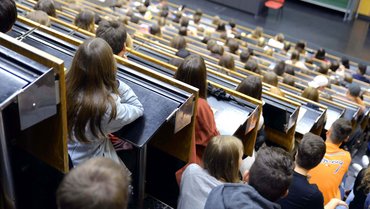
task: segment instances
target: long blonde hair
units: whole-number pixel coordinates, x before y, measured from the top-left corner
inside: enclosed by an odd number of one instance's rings
[[[67,109],[68,131],[69,135],[75,134],[74,135],[79,142],[90,142],[93,140],[87,138],[85,134],[87,124],[96,138],[102,138],[106,137],[102,131],[101,126],[101,122],[104,115],[107,111],[109,106],[111,111],[110,116],[110,120],[116,117],[116,106],[111,94],[112,93],[118,94],[118,86],[116,78],[116,65],[111,47],[102,38],[94,38],[86,41],[79,47],[73,59],[71,67],[66,76],[67,100]]]

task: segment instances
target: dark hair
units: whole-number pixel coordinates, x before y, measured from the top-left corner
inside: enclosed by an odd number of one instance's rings
[[[6,33],[7,32],[11,29],[15,22],[17,18],[17,9],[14,0],[2,0],[1,4],[0,5],[0,23],[1,21],[0,28],[0,32]]]
[[[222,32],[226,31],[226,25],[222,20],[217,26],[216,31]]]
[[[230,39],[228,39],[227,44],[228,47],[230,52],[234,54],[236,54],[236,53],[239,48],[239,42],[236,40],[232,38]]]
[[[179,50],[178,50],[175,55],[179,57],[184,58],[188,57],[190,54],[190,52],[184,48]]]
[[[291,55],[291,60],[294,61],[299,61],[300,59],[300,54],[298,50],[294,50]]]
[[[306,44],[302,39],[300,42],[299,40],[296,44],[295,49],[300,53],[302,53],[305,49]]]
[[[290,65],[286,65],[285,69],[285,73],[289,74],[294,76],[295,74],[294,67]]]
[[[316,52],[315,58],[321,60],[325,60],[325,56],[326,54],[325,49],[321,48]]]
[[[182,27],[186,27],[187,28],[189,24],[189,18],[185,16],[182,16],[180,20],[180,26]]]
[[[147,7],[143,5],[141,5],[137,8],[139,13],[143,16],[144,16],[147,11]]]
[[[198,24],[199,23],[201,19],[201,15],[194,14],[193,16],[193,20],[195,24]]]
[[[339,62],[337,60],[333,60],[330,65],[330,69],[334,72],[336,72],[336,71],[339,67]]]
[[[273,86],[277,86],[278,84],[278,79],[277,75],[273,72],[268,72],[264,74],[263,78],[263,82],[264,82]]]
[[[180,27],[179,31],[179,35],[186,36],[187,36],[187,27]]]
[[[342,65],[347,69],[351,68],[350,67],[349,60],[347,57],[342,57],[341,60]]]
[[[154,24],[150,26],[149,31],[150,34],[158,36],[161,36],[161,29],[158,24],[154,23]]]
[[[291,157],[289,153],[280,148],[276,147],[269,147],[261,147],[256,157],[255,161],[251,167],[249,173],[249,183],[260,195],[269,200],[273,202],[277,201],[280,198],[286,193],[291,183],[293,176],[293,162]]]
[[[362,63],[358,64],[358,69],[361,75],[364,75],[365,74],[367,69],[367,65],[366,65]]]
[[[321,137],[316,135],[309,132],[303,136],[303,137],[298,147],[297,159],[296,160],[297,165],[307,170],[310,170],[318,165],[321,161],[325,154],[326,150],[326,146],[323,139]]]
[[[182,49],[186,48],[187,42],[186,44],[186,39],[182,36],[180,35],[175,36],[171,41],[170,44],[171,48],[172,47],[179,50]]]
[[[102,19],[100,15],[96,13],[95,14],[94,20],[95,24],[97,24],[98,25]]]
[[[291,43],[286,41],[284,43],[284,49],[285,51],[289,51],[291,47]]]
[[[169,14],[168,10],[161,10],[160,13],[160,17],[162,17],[166,18]]]
[[[218,64],[221,66],[226,68],[230,70],[235,70],[235,64],[234,59],[232,55],[228,54],[225,53],[219,60]]]
[[[238,91],[244,94],[259,100],[261,100],[262,96],[262,82],[259,76],[250,75],[244,79],[243,80],[238,86],[236,89],[236,91]]]
[[[127,33],[125,27],[120,22],[116,21],[106,21],[104,20],[100,22],[99,26],[96,31],[96,37],[99,37],[103,39],[110,45],[112,49],[114,54],[118,54],[119,53],[125,48],[125,44],[127,37]]]
[[[149,7],[151,3],[150,0],[145,0],[144,2],[144,6],[147,7]]]
[[[202,16],[203,14],[202,10],[198,8],[198,9],[195,10],[194,15],[197,15]]]
[[[242,50],[239,56],[240,56],[240,61],[244,63],[245,63],[249,60],[250,56],[250,54],[248,50]]]
[[[89,10],[84,10],[77,14],[74,21],[74,24],[78,27],[93,33],[95,32],[95,22],[94,20],[95,16],[94,12],[88,11]]]
[[[224,47],[216,43],[216,44],[213,45],[210,50],[211,52],[211,53],[220,55],[221,57],[224,53]]]
[[[193,54],[187,57],[178,68],[176,72],[174,77],[179,80],[195,87],[199,89],[199,97],[206,99],[207,97],[207,73],[206,66],[204,60],[201,56]]]
[[[329,68],[329,64],[328,64],[324,62],[323,62],[318,69],[318,72],[322,74],[325,74],[325,76],[328,72]]]
[[[249,59],[246,63],[244,68],[247,70],[260,74],[260,70],[258,64],[255,60]]]
[[[330,140],[335,144],[340,144],[345,140],[346,140],[352,131],[352,127],[350,122],[349,121],[342,118],[339,118],[333,123],[330,129]]]
[[[139,24],[140,19],[139,18],[137,15],[133,14],[130,19],[131,22],[137,24]]]
[[[235,28],[236,27],[235,20],[234,19],[230,19],[229,22],[229,24],[231,28]]]
[[[295,86],[295,82],[293,77],[291,76],[286,75],[286,77],[285,75],[282,82],[286,84],[294,87]]]
[[[53,1],[49,0],[39,0],[35,6],[34,7],[35,10],[40,10],[45,12],[50,16],[56,17],[56,11],[55,6]]]
[[[284,74],[285,70],[285,63],[284,61],[280,61],[274,68],[274,73],[275,71],[276,75],[281,76]]]
[[[128,170],[121,165],[108,158],[99,157],[90,159],[70,171],[64,178],[58,188],[56,194],[57,204],[59,209],[80,209],[84,208],[95,209],[107,208],[114,209],[126,209],[129,201],[129,187],[131,180]]]

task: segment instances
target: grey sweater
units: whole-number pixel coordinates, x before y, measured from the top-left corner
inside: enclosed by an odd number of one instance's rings
[[[109,121],[111,111],[111,107],[109,106],[107,111],[103,117],[101,124],[101,128],[103,132],[107,137],[103,138],[98,138],[94,137],[87,123],[85,136],[93,142],[87,143],[79,143],[73,135],[68,140],[68,152],[71,158],[74,165],[75,166],[93,157],[99,157],[99,156],[111,158],[115,161],[124,164],[117,155],[111,142],[108,138],[108,134],[117,131],[126,125],[132,122],[138,118],[143,115],[144,110],[142,105],[135,94],[132,90],[126,83],[120,82],[119,89],[118,87],[119,95],[113,93],[112,96],[115,101],[117,112],[116,117]]]
[[[211,191],[206,202],[205,209],[280,209],[280,205],[270,201],[261,196],[254,188],[246,184],[236,184],[229,183],[218,186]]]

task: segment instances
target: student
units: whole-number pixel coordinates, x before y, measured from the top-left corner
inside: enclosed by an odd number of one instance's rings
[[[144,110],[142,105],[135,94],[129,86],[117,80],[116,75],[116,65],[111,48],[102,38],[94,38],[86,41],[79,47],[73,59],[71,67],[66,76],[67,102],[68,142],[68,151],[74,166],[78,166],[81,163],[92,157],[99,157],[103,156],[114,160],[124,165],[118,157],[114,148],[108,137],[109,134],[119,130],[124,126],[132,122],[143,115]]]
[[[43,11],[49,15],[49,16],[56,17],[56,11],[55,6],[53,1],[49,0],[39,0],[35,6],[34,5],[34,10],[39,10]]]
[[[273,86],[270,88],[270,92],[276,94],[280,96],[284,96],[284,94],[278,87],[278,79],[277,75],[273,72],[268,72],[264,74],[263,78],[263,82],[264,82]]]
[[[290,60],[286,60],[285,63],[288,64],[289,64],[302,69],[304,70],[308,70],[308,69],[305,64],[301,61],[300,60],[300,54],[298,50],[294,50],[296,51],[293,51],[291,55],[291,59]]]
[[[301,96],[310,100],[315,101],[313,102],[318,102],[319,100],[319,93],[317,89],[312,87],[306,87],[304,91],[302,92]]]
[[[189,24],[189,18],[185,16],[182,16],[180,20],[180,27],[184,27],[187,28]]]
[[[318,136],[311,133],[306,133],[303,137],[298,147],[295,164],[293,179],[292,183],[289,188],[289,192],[287,196],[277,202],[281,205],[282,209],[324,209],[324,202],[322,193],[318,189],[317,185],[313,184],[309,184],[308,179],[308,172],[319,164],[323,158],[325,154],[326,148],[325,144],[322,138]],[[325,204],[325,209],[334,209],[338,205],[346,205],[344,202],[338,199],[332,199],[326,206]]]
[[[246,95],[254,98],[258,100],[262,101],[262,83],[261,78],[256,76],[251,75],[242,80],[244,81],[242,81],[235,90]],[[258,151],[258,150],[262,145],[265,141],[264,132],[263,133],[264,118],[262,112],[259,118],[259,122],[257,128],[259,132],[258,133],[255,144],[255,150]]]
[[[15,22],[17,18],[17,9],[14,0],[2,0],[1,4],[0,5],[0,32],[5,33],[9,31],[11,29]]]
[[[261,72],[259,68],[258,64],[255,60],[249,59],[246,64],[244,68],[247,70],[260,74],[261,74]]]
[[[42,25],[44,25],[48,27],[50,26],[50,21],[49,16],[44,12],[39,10],[35,10],[31,12],[26,15],[26,19],[27,18]]]
[[[306,44],[305,41],[301,40],[302,41],[298,41],[295,46],[295,51],[296,49],[299,53],[300,54],[306,54],[305,49]]]
[[[326,87],[329,83],[328,78],[323,75],[319,75],[317,76],[313,79],[314,80],[310,82],[307,84],[311,87],[318,89],[320,91],[326,90],[325,89]]]
[[[289,153],[280,148],[274,147],[262,147],[258,153],[256,159],[249,172],[244,178],[249,184],[233,184],[231,183],[223,184],[214,188],[210,193],[205,205],[205,209],[247,209],[251,208],[256,209],[277,209],[281,207],[275,202],[282,197],[286,196],[293,177],[293,162]]]
[[[327,75],[329,70],[330,65],[327,63],[321,63],[321,64],[317,71],[322,74]]]
[[[326,58],[326,53],[325,49],[321,48],[316,52],[315,57],[315,58],[323,61],[327,61]]]
[[[224,183],[240,183],[239,172],[239,168],[242,161],[243,151],[243,145],[240,139],[233,136],[214,136],[209,142],[204,151],[203,158],[203,162],[204,166],[202,167],[196,164],[190,164],[185,170],[182,176],[182,180],[180,186],[180,192],[179,201],[177,207],[179,209],[203,209],[209,193],[213,188]]]
[[[293,77],[288,75],[285,75],[282,82],[293,87],[295,87],[295,82]]]
[[[324,204],[326,204],[333,198],[341,199],[339,187],[341,183],[344,176],[348,170],[351,161],[351,157],[350,153],[340,148],[339,148],[343,142],[347,141],[351,132],[352,132],[352,127],[350,122],[342,118],[336,120],[326,134],[326,151],[325,155],[323,159],[318,166],[310,170],[308,174],[311,176],[310,183],[313,184],[317,184],[318,188],[322,192],[324,199]]]
[[[364,113],[366,109],[366,105],[365,104],[360,97],[361,91],[361,89],[358,84],[353,83],[348,86],[348,90],[346,94],[346,99],[355,103],[359,105],[361,109],[360,114],[362,114]]]
[[[274,48],[281,50],[283,50],[284,46],[284,42],[285,38],[283,34],[282,33],[278,33],[275,37],[269,39],[268,43],[266,44]]]
[[[220,59],[224,53],[224,47],[216,43],[216,44],[213,45],[210,50],[211,54],[209,55],[217,59]]]
[[[251,32],[253,33],[248,34],[247,37],[249,38],[258,39],[264,41],[263,34],[263,28],[261,27],[256,27],[254,31]]]
[[[341,63],[345,68],[346,69],[350,69],[350,64],[348,63],[350,63],[348,58],[346,57],[342,57],[341,59]]]
[[[100,22],[99,26],[96,31],[96,37],[102,38],[103,39],[109,44],[112,49],[114,54],[125,58],[126,48],[127,37],[127,33],[125,27],[120,22],[116,21],[106,21],[104,20]]]
[[[171,40],[170,45],[173,49],[174,48],[178,50],[176,53],[177,56],[183,58],[185,58],[190,55],[190,53],[187,49],[186,51],[186,44],[187,46],[186,40],[183,36],[179,35],[177,35]]]
[[[285,62],[283,61],[281,61],[275,66],[273,71],[274,71],[276,75],[280,76],[284,76],[283,75],[285,72]]]
[[[359,64],[358,67],[357,73],[353,74],[353,78],[367,83],[370,83],[370,80],[365,77],[364,75],[366,74],[367,66],[364,64]]]
[[[230,53],[237,54],[238,54],[239,46],[239,42],[236,40],[232,38],[227,40],[227,44],[226,44],[228,48]]]
[[[74,25],[75,25],[80,28],[88,31],[92,33],[95,33],[95,16],[94,12],[89,11],[85,10],[84,10],[77,14],[74,21]]]
[[[186,83],[191,85],[199,89],[199,98],[198,103],[196,120],[195,127],[195,143],[194,143],[196,147],[194,151],[196,155],[190,156],[193,163],[201,164],[203,152],[209,141],[213,137],[219,135],[216,125],[213,113],[207,101],[207,74],[206,67],[204,61],[202,57],[198,55],[189,55],[184,61],[176,71],[175,78]]]
[[[101,158],[93,158],[88,160],[70,171],[64,178],[56,192],[58,209],[83,209],[87,208],[92,209],[100,209],[104,208],[115,209],[126,209],[129,199],[129,186],[131,181],[129,173],[118,164],[110,159],[99,157]]]
[[[225,68],[229,70],[235,71],[235,64],[234,59],[232,55],[228,54],[225,53],[219,60],[218,65],[220,65],[220,66]]]
[[[240,57],[240,61],[243,63],[246,63],[249,59],[251,55],[248,50],[241,50],[241,52],[239,56]]]
[[[358,174],[354,183],[353,190],[354,195],[354,199],[350,202],[349,207],[349,209],[368,209],[368,207],[364,207],[365,205],[365,201],[370,194],[370,167],[366,168],[363,168]]]
[[[150,26],[149,31],[150,34],[158,37],[162,37],[162,34],[160,26],[158,24],[154,24]]]
[[[178,34],[182,36],[187,36],[187,28],[185,27],[180,27],[179,32]]]

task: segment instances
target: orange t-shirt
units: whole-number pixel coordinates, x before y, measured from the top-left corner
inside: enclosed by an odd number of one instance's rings
[[[344,150],[339,148],[339,146],[329,142],[326,142],[326,152],[324,157],[319,165],[309,171],[308,175],[311,176],[309,182],[312,184],[317,184],[318,188],[322,193],[324,197],[324,205],[328,203],[332,198],[340,198],[340,192],[339,187],[342,181],[343,177],[346,173],[350,164],[351,160],[350,153]]]

